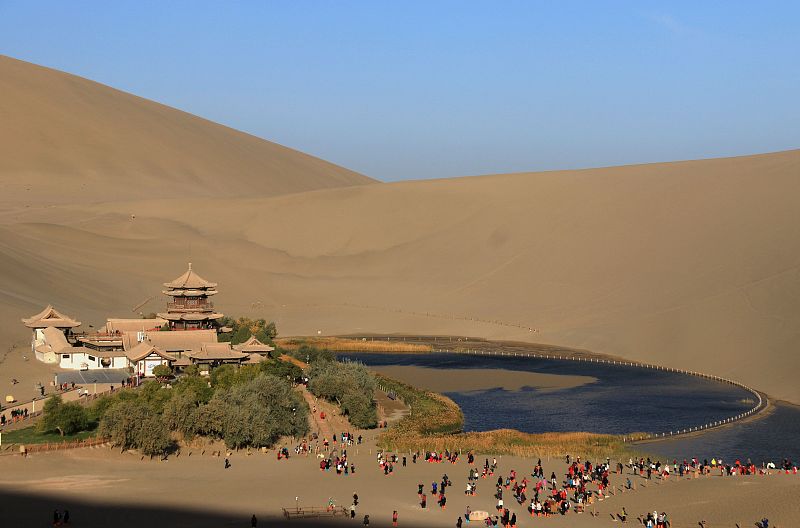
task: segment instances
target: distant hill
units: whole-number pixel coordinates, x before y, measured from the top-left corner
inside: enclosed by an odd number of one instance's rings
[[[154,196],[268,196],[335,187],[373,183],[370,178],[311,156],[86,79],[0,55],[0,202],[51,203],[124,200]]]

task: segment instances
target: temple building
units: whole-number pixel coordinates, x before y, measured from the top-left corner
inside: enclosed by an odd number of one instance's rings
[[[31,352],[41,361],[50,363],[57,362],[53,346],[48,346],[48,341],[53,341],[57,347],[69,346],[68,337],[72,336],[73,330],[81,325],[81,322],[63,314],[55,309],[52,305],[49,305],[40,312],[28,318],[22,319],[23,324],[32,330]]]
[[[172,297],[165,312],[151,319],[129,319],[109,318],[102,331],[90,333],[75,332],[80,322],[48,306],[41,312],[21,321],[33,331],[31,347],[38,360],[48,363],[57,363],[60,368],[76,370],[125,369],[133,375],[143,377],[150,376],[157,365],[167,365],[177,370],[190,365],[199,365],[202,370],[223,364],[253,364],[266,360],[274,348],[252,337],[246,342],[233,346],[226,342],[219,342],[218,332],[230,330],[218,326],[223,314],[216,312],[209,298],[217,293],[217,284],[207,281],[194,272],[190,263],[187,271],[175,280],[165,283],[164,294]]]
[[[167,320],[170,328],[176,330],[212,329],[219,327],[218,320],[222,318],[223,314],[215,312],[213,303],[208,299],[217,293],[217,284],[205,280],[192,270],[192,264],[189,263],[187,271],[179,277],[163,285],[168,289],[163,291],[164,294],[171,297],[172,301],[167,303],[167,312],[159,313],[158,317]]]

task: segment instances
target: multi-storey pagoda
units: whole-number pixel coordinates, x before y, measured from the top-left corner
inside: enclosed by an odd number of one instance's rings
[[[159,313],[158,317],[167,320],[171,330],[215,329],[218,327],[218,320],[223,317],[223,314],[215,312],[213,303],[208,299],[219,292],[216,289],[218,283],[208,282],[192,270],[192,264],[189,262],[188,269],[184,274],[170,282],[163,283],[167,289],[162,292],[166,295],[172,297],[172,301],[167,303],[167,313]]]

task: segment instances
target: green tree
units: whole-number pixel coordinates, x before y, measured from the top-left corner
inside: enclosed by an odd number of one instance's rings
[[[45,432],[58,431],[61,436],[74,434],[80,431],[87,430],[89,426],[89,422],[87,410],[80,404],[74,402],[64,403],[60,395],[52,395],[45,403],[43,410],[43,416],[38,426],[40,431]]]
[[[110,406],[103,415],[98,428],[98,435],[110,438],[111,442],[123,450],[134,448],[141,449],[144,455],[153,456],[163,453],[170,445],[169,429],[164,422],[161,415],[153,413],[152,407],[145,401],[137,399],[119,401]]]
[[[375,427],[377,423],[377,409],[371,397],[361,394],[351,392],[344,395],[341,400],[341,408],[343,413],[348,416],[351,424],[358,428],[368,428]]]
[[[271,446],[282,436],[302,436],[308,432],[307,407],[304,402],[287,381],[272,376],[261,374],[256,378],[234,386],[217,390],[209,403],[199,407],[196,422],[196,433],[224,439],[227,446],[231,448]]]
[[[227,390],[223,389],[215,392],[214,397],[207,404],[201,405],[197,410],[194,429],[195,433],[201,435],[219,439],[223,438],[225,431],[225,418],[230,409],[230,405],[227,401]]]
[[[177,393],[165,404],[163,415],[163,421],[170,431],[176,431],[182,433],[185,438],[190,438],[194,435],[196,428],[198,404],[190,393],[185,392],[183,393]]]
[[[166,364],[160,364],[153,369],[153,375],[159,378],[169,378],[172,374],[172,370],[170,366]]]
[[[122,451],[138,447],[139,433],[140,424],[151,416],[152,412],[146,403],[136,400],[126,400],[117,402],[107,408],[100,422],[98,429],[98,435],[102,437],[108,437],[113,445],[120,447]]]
[[[150,415],[141,422],[136,432],[136,447],[140,449],[143,454],[152,457],[158,455],[162,455],[172,444],[168,429],[161,416],[155,415]]]
[[[153,412],[159,414],[163,411],[164,405],[169,401],[172,396],[171,390],[165,387],[156,381],[148,380],[141,384],[139,389],[134,392],[138,400],[148,405]]]
[[[173,385],[173,391],[175,395],[180,395],[185,394],[189,396],[195,404],[206,403],[213,397],[214,390],[210,387],[208,378],[199,376],[181,376]]]
[[[352,425],[363,428],[373,427],[377,425],[377,411],[373,396],[375,388],[374,376],[361,364],[321,360],[317,360],[311,364],[309,371],[309,390],[317,396],[337,403],[345,414],[349,414]]]
[[[224,365],[221,365],[212,369],[210,375],[211,386],[216,390],[219,389],[224,389],[232,387],[236,383],[237,373],[237,367],[228,364]]]

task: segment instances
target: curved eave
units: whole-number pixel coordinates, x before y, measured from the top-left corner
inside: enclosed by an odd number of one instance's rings
[[[215,320],[223,317],[223,314],[217,313],[161,313],[157,316],[172,321],[192,321]]]
[[[190,297],[188,296],[197,297],[217,295],[218,291],[213,289],[187,289],[175,288],[177,289],[163,290],[162,289],[162,293],[168,296],[177,297]]]
[[[22,321],[26,327],[33,329],[38,328],[46,328],[50,327],[59,328],[73,328],[81,326],[81,322],[75,321],[46,321],[42,320],[32,321],[28,321],[23,319]]]

